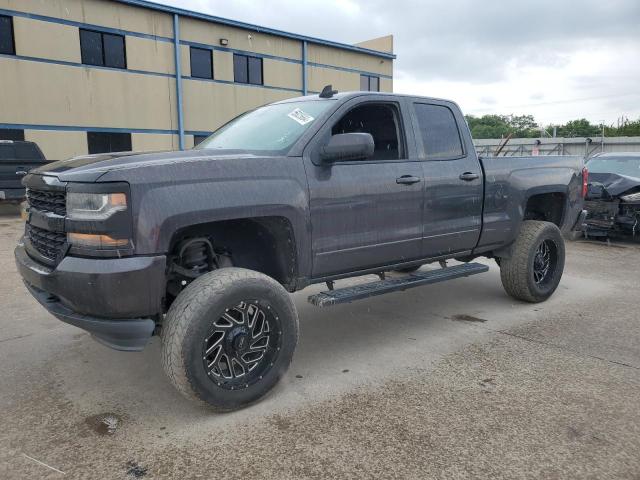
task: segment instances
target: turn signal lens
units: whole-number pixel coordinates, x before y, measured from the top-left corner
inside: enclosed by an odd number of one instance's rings
[[[582,198],[586,198],[588,191],[588,181],[589,173],[587,167],[582,168],[582,190],[581,195],[582,193]]]
[[[67,236],[68,243],[74,246],[83,247],[87,247],[99,249],[111,249],[121,247],[125,247],[129,245],[129,241],[126,239],[115,239],[108,235],[96,234],[72,233],[68,233]]]

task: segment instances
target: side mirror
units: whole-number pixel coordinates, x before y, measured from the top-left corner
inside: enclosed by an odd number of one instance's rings
[[[366,159],[372,156],[374,152],[374,141],[372,135],[368,133],[348,133],[333,135],[327,144],[321,148],[320,155],[323,161],[328,163],[338,161]]]

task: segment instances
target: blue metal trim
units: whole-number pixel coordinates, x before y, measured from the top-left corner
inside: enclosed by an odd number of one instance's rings
[[[52,64],[65,66],[104,70],[144,75],[148,75],[166,77],[170,77],[172,78],[176,75],[165,73],[130,69],[126,69],[102,66],[91,65],[74,62],[33,57],[20,55],[0,54],[0,58],[5,58],[42,63]]]
[[[121,128],[99,127],[68,126],[50,125],[24,124],[0,123],[0,129],[12,129],[35,130],[60,131],[72,131],[95,132],[120,133],[135,133],[158,134],[178,134],[177,130],[150,129],[132,128]]]
[[[234,81],[215,79],[207,79],[195,77],[187,76],[183,75],[181,79],[189,80],[224,84],[233,85],[241,87],[263,88],[268,89],[276,90],[289,91],[297,93],[302,93],[302,90],[293,88],[273,86],[260,84],[239,83]]]
[[[90,24],[59,18],[19,11],[4,9],[0,8],[0,14],[26,18],[71,26],[84,29],[88,29],[108,33],[113,33],[121,35],[125,35],[154,40],[168,42],[173,42],[173,39],[166,37],[119,29]]]
[[[382,78],[393,79],[393,76],[389,75],[372,72],[364,71],[350,68],[331,65],[316,63],[312,62],[308,62],[309,66],[320,68],[324,68],[338,70],[370,76],[376,76]]]
[[[179,150],[184,150],[185,146],[184,137],[184,128],[183,97],[182,84],[181,63],[180,39],[179,16],[175,13],[173,17],[174,39],[175,76],[176,80],[177,109],[179,144]]]
[[[302,79],[303,95],[308,95],[307,74],[307,69],[308,61],[307,63],[308,49],[308,44],[305,39],[302,43]]]
[[[394,59],[397,57],[393,53],[383,52],[356,46],[292,33],[260,26],[192,11],[180,8],[163,5],[145,0],[114,0],[120,3],[178,15],[235,27],[278,36],[336,48],[362,53],[385,58]]]

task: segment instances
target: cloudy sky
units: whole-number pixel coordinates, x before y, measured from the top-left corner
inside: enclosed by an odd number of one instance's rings
[[[619,116],[640,119],[640,0],[512,0],[507,2],[494,0],[262,0],[155,0],[162,3],[316,37],[351,43],[389,34],[394,34],[396,59],[394,71],[394,91],[449,98],[457,101],[466,113],[532,114],[542,124],[561,123],[571,119],[584,117],[595,123],[615,124]]]

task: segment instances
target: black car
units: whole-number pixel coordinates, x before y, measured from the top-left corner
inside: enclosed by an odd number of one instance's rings
[[[635,237],[640,231],[640,152],[598,154],[588,161],[589,183],[585,204],[588,213],[584,229],[586,237],[608,237],[614,235],[630,235]]]
[[[37,143],[25,141],[0,140],[0,202],[5,202],[18,203],[25,199],[25,188],[21,183],[22,179],[30,170],[41,166],[47,162]]]

